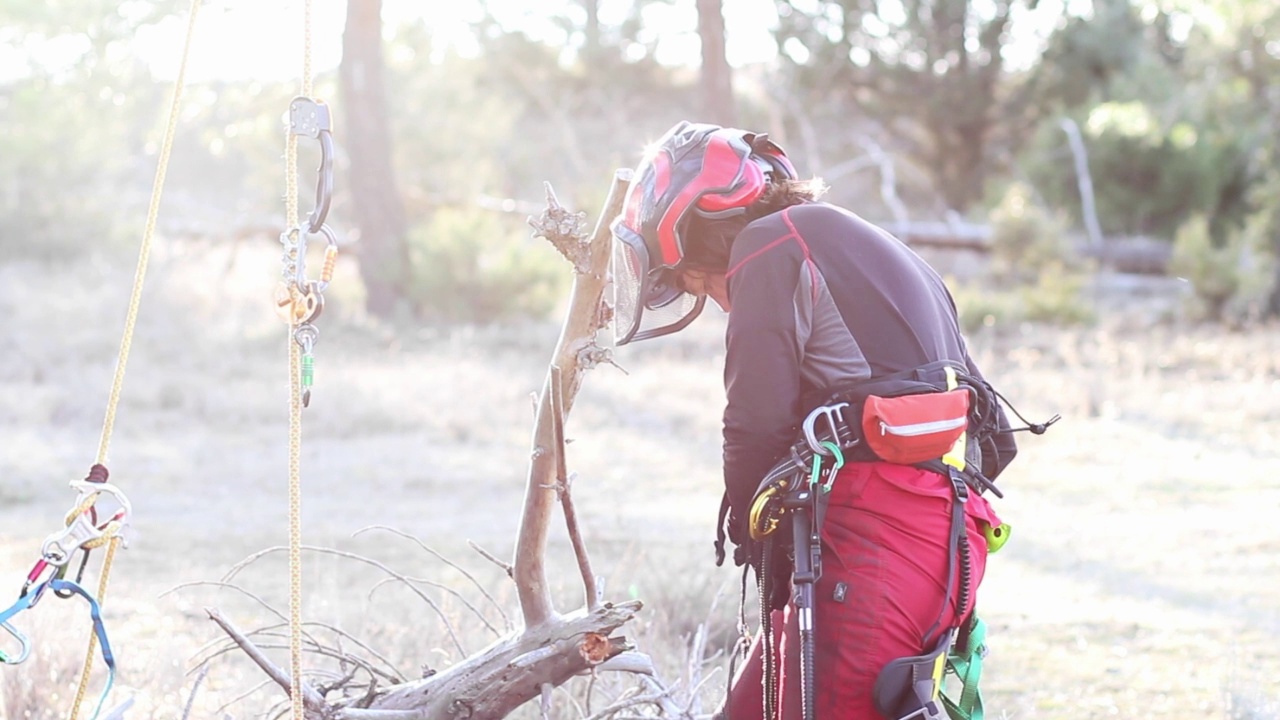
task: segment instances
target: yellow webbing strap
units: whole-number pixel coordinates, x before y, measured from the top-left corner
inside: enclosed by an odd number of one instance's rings
[[[202,0],[192,0],[182,54],[175,81],[168,120],[155,175],[126,321],[104,419],[96,463],[105,466],[139,310],[147,267],[174,138],[179,115],[187,65],[197,15]],[[79,683],[69,715],[70,720],[77,718],[86,693],[97,645],[97,636],[91,633]],[[117,534],[110,537],[99,579],[96,599],[100,605],[104,602],[113,560],[122,538]]]
[[[296,314],[292,314],[288,333],[290,404],[289,451],[289,492],[290,636],[290,694],[293,720],[304,720],[304,707],[302,689],[302,607],[301,538],[301,473],[300,466],[302,422],[302,393],[299,381],[301,370],[301,349],[295,339],[298,323]],[[286,142],[286,228],[298,224],[297,135],[288,131]],[[312,90],[311,50],[312,46],[311,0],[304,0],[304,40],[301,96],[310,97]]]

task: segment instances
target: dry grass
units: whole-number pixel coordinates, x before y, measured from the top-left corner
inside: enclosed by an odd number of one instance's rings
[[[1280,541],[1274,520],[1280,497],[1280,327],[1230,334],[1208,327],[1126,324],[1104,315],[1099,326],[1084,330],[989,329],[970,340],[985,369],[1029,418],[1061,411],[1065,420],[1043,439],[1027,438],[997,508],[1014,527],[1014,540],[992,560],[980,599],[994,646],[983,682],[993,718],[1188,717],[1276,720],[1280,669]],[[244,628],[271,623],[270,615],[236,592],[201,586],[158,597],[178,583],[216,579],[245,554],[286,542],[286,383],[283,331],[266,307],[276,272],[274,248],[243,248],[228,273],[225,249],[162,245],[155,259],[111,455],[112,475],[135,500],[137,538],[120,558],[106,605],[109,628],[122,666],[115,701],[136,697],[130,720],[179,717],[192,681],[192,660],[217,634],[200,607],[216,604]],[[362,318],[342,296],[351,268],[343,267],[321,328],[315,399],[304,420],[304,525],[307,542],[367,554],[410,575],[443,582],[481,603],[459,573],[394,535],[351,533],[375,523],[410,531],[477,574],[512,614],[515,596],[505,576],[466,547],[471,539],[503,558],[512,552],[528,452],[532,404],[557,327],[391,330]],[[720,319],[709,316],[685,334],[620,353],[627,377],[606,366],[589,375],[568,427],[578,507],[609,598],[647,600],[643,616],[628,631],[673,680],[689,675],[688,649],[701,622],[710,627],[709,654],[728,649],[736,610],[736,572],[712,567],[710,549],[719,497]],[[93,458],[132,270],[130,259],[98,258],[66,267],[0,264],[0,566],[16,591],[38,547],[72,500],[65,482],[81,477]],[[373,587],[377,574],[331,557],[306,557],[306,615],[366,639],[408,675],[461,658],[431,609],[402,586]],[[63,715],[89,625],[81,604],[48,600],[17,620],[38,639],[38,656],[0,676],[4,719]],[[215,662],[197,697],[193,718],[255,717],[281,698],[272,688],[220,709],[261,680],[246,659],[230,656]],[[287,606],[285,558],[268,556],[239,580],[277,608]],[[567,540],[556,534],[550,546],[558,605],[567,610],[580,602]],[[459,599],[431,590],[460,632],[464,651],[474,651],[493,637]],[[556,718],[578,718],[589,680],[556,694]],[[724,655],[702,671],[718,670],[698,693],[705,710],[723,690]],[[622,689],[604,678],[593,686],[593,710]]]

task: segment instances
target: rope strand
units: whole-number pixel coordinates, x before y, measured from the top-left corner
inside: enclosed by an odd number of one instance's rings
[[[186,73],[195,26],[201,0],[192,0],[182,53],[174,85],[167,124],[155,176],[128,310],[113,380],[107,404],[96,461],[96,465],[105,465],[109,449],[141,301],[143,287],[174,139],[179,118]],[[84,664],[69,718],[76,720],[87,690],[94,655],[97,645],[97,636],[91,633]],[[113,536],[109,542],[99,580],[97,599],[101,605],[106,594],[112,562],[121,540],[120,536]]]
[[[303,720],[305,711],[302,690],[302,630],[301,525],[301,475],[302,393],[299,380],[301,372],[301,349],[295,339],[298,323],[295,314],[292,318],[287,339],[289,350],[290,419],[289,432],[289,526],[290,602],[290,694],[293,720]],[[297,135],[289,131],[286,144],[286,205],[287,227],[292,228],[298,223]],[[312,37],[311,0],[304,0],[304,40],[301,94],[308,98],[312,91]]]

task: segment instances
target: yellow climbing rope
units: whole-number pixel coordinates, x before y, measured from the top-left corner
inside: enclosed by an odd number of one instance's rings
[[[114,376],[106,409],[96,462],[105,466],[112,435],[141,300],[142,292],[170,157],[178,120],[188,59],[201,0],[192,0],[181,59],[175,81],[167,125],[158,162],[129,305]],[[70,720],[77,718],[87,690],[98,638],[91,633],[78,687],[69,716]],[[112,534],[106,542],[106,552],[99,580],[96,598],[100,605],[104,602],[113,560],[121,540],[120,534]]]
[[[295,337],[300,323],[297,312],[291,312],[287,340],[289,352],[290,419],[289,434],[289,526],[290,602],[290,693],[293,720],[304,720],[304,707],[302,689],[302,617],[301,538],[301,476],[300,465],[303,398],[299,378],[301,374],[301,349]],[[297,180],[298,150],[298,135],[291,131],[286,136],[286,208],[287,228],[294,228],[298,223],[298,187]],[[308,98],[312,91],[311,47],[312,43],[311,0],[304,0],[304,41],[301,95]],[[298,258],[299,263],[306,258]],[[294,296],[295,303],[300,299]]]

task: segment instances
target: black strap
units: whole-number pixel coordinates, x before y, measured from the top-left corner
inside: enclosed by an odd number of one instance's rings
[[[726,554],[725,545],[727,537],[727,520],[731,507],[727,490],[723,495],[716,526],[716,539],[714,543],[716,566],[718,567],[722,566],[726,558]]]
[[[939,629],[952,600],[952,587],[956,583],[957,567],[957,558],[959,558],[959,582],[956,615],[960,615],[968,604],[971,591],[971,557],[967,534],[965,530],[964,507],[968,500],[969,492],[968,486],[961,472],[953,467],[947,465],[947,476],[950,481],[953,493],[951,519],[949,533],[948,568],[947,573],[946,590],[938,616],[923,638],[922,646],[927,648],[931,645],[930,640]]]

